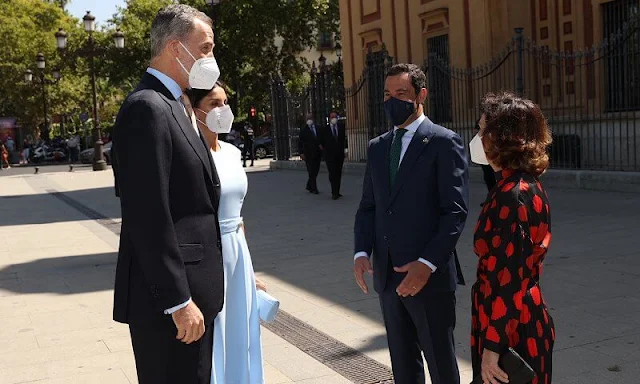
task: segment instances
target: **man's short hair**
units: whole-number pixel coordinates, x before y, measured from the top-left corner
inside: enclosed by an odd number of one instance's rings
[[[387,73],[386,77],[395,76],[407,73],[415,90],[416,94],[418,94],[422,88],[427,88],[427,81],[425,73],[420,69],[420,67],[414,64],[404,63],[393,65]]]
[[[161,9],[157,14],[152,24],[150,37],[151,43],[151,56],[155,57],[159,56],[165,47],[168,41],[174,39],[182,41],[187,40],[188,36],[192,33],[195,27],[193,22],[197,19],[202,21],[211,26],[213,25],[212,19],[202,12],[190,6],[182,4],[174,4]]]

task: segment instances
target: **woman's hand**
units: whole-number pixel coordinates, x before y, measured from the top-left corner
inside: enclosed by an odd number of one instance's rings
[[[256,282],[256,289],[261,290],[265,292],[267,292],[267,284],[260,280],[256,278],[255,280]]]
[[[497,353],[484,348],[481,365],[481,376],[483,380],[483,384],[495,384],[508,383],[508,376],[503,370],[499,368],[498,363],[500,355]]]

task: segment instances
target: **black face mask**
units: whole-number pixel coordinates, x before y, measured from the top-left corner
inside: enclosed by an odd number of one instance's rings
[[[416,110],[414,102],[400,100],[396,98],[392,97],[385,101],[384,104],[385,111],[389,119],[394,126],[399,126],[403,124]]]

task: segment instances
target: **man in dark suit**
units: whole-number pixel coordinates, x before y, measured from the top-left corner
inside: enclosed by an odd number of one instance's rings
[[[311,193],[315,194],[319,194],[317,186],[317,178],[320,168],[322,153],[322,144],[320,138],[321,133],[315,123],[311,114],[308,114],[306,124],[301,130],[299,136],[299,151],[301,159],[305,162],[308,174],[308,180],[305,188]]]
[[[346,134],[344,125],[339,123],[337,112],[331,112],[329,116],[329,124],[322,130],[321,137],[321,141],[323,149],[323,153],[328,170],[332,193],[332,198],[336,200],[343,196],[340,193],[340,189],[343,165],[347,152],[347,147]]]
[[[467,216],[468,194],[467,158],[461,138],[453,132],[431,122],[423,113],[423,103],[427,96],[425,74],[414,64],[398,64],[391,68],[385,81],[385,110],[395,129],[370,141],[362,198],[355,220],[355,247],[354,274],[358,284],[366,294],[369,290],[363,276],[366,271],[373,275],[374,288],[379,296],[386,328],[394,376],[396,384],[416,384],[425,382],[422,352],[427,360],[432,384],[456,384],[460,381],[454,346],[453,334],[455,325],[455,297],[456,283],[464,284],[455,250]]]
[[[209,384],[212,364],[213,321],[223,304],[223,270],[217,209],[220,196],[220,185],[215,166],[194,121],[191,108],[181,96],[191,81],[187,72],[197,59],[213,56],[213,36],[211,20],[204,14],[186,5],[172,5],[158,12],[151,29],[152,60],[138,87],[127,97],[118,115],[114,129],[112,156],[117,192],[121,201],[122,224],[114,293],[114,317],[116,321],[129,324],[139,382],[143,384]]]

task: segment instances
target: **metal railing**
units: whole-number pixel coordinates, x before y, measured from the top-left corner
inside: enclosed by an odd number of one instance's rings
[[[475,123],[479,117],[478,102],[489,92],[509,90],[528,98],[539,104],[550,124],[554,141],[550,149],[551,167],[569,169],[640,171],[640,14],[635,13],[613,34],[598,45],[574,52],[559,52],[537,44],[524,37],[522,29],[517,27],[515,35],[505,48],[485,64],[472,68],[453,68],[435,52],[430,53],[423,66],[428,78],[429,97],[425,103],[425,112],[433,121],[457,132],[468,143],[475,134]],[[383,45],[379,52],[368,51],[365,67],[360,78],[341,93],[337,91],[342,75],[321,70],[312,70],[312,82],[304,94],[294,97],[288,93],[280,79],[272,82],[272,99],[279,159],[289,159],[297,150],[297,130],[304,125],[304,114],[313,113],[317,122],[322,122],[335,104],[344,108],[349,146],[349,161],[366,161],[368,141],[390,129],[384,112],[383,103],[385,74],[394,62]]]

